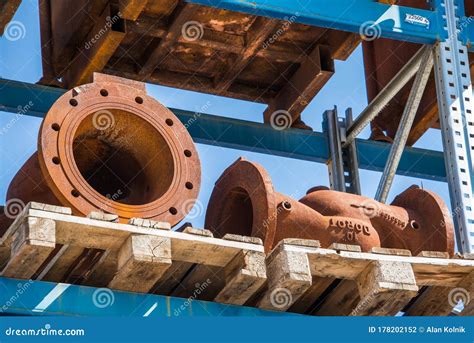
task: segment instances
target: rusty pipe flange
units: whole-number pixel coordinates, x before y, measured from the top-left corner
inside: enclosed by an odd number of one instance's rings
[[[97,209],[117,214],[122,221],[135,217],[164,221],[174,225],[184,218],[193,206],[200,187],[200,161],[192,139],[184,126],[171,111],[146,94],[145,85],[141,83],[95,73],[93,83],[74,88],[59,98],[47,113],[40,130],[38,145],[38,158],[42,173],[49,187],[61,203],[72,208],[74,212],[85,215]]]
[[[236,162],[232,164],[216,182],[216,186],[212,193],[206,213],[205,222],[205,227],[213,232],[216,237],[222,237],[227,233],[258,237],[266,244],[274,241],[277,223],[277,200],[270,177],[264,168],[240,157]]]

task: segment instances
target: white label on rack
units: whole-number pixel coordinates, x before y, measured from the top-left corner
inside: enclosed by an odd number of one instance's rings
[[[429,19],[420,15],[410,14],[406,14],[405,18],[405,22],[409,23],[410,24],[421,26],[428,28],[429,28],[430,24],[430,23]]]

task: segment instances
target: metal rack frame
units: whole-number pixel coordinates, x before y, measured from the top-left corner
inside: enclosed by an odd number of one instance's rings
[[[371,0],[331,0],[329,7],[327,0],[302,0],[298,1],[276,0],[185,0],[188,2],[241,12],[268,17],[282,19],[286,17],[294,16],[295,22],[315,26],[358,33],[368,25],[378,26],[381,38],[385,38],[424,44],[433,44],[448,38],[448,32],[444,27],[444,9],[440,0],[431,0],[432,10],[426,10],[388,4]],[[459,39],[463,45],[467,45],[474,41],[474,23],[465,16],[464,7],[461,0],[455,0],[458,20],[466,23],[465,29],[460,32]],[[468,51],[474,51],[474,47],[470,46]]]
[[[389,155],[390,145],[378,142],[356,139],[361,125],[370,122],[363,115],[377,116],[379,109],[373,103],[353,122],[348,118],[342,123],[333,110],[328,119],[333,123],[331,133],[322,133],[297,130],[275,131],[268,125],[179,110],[173,110],[183,123],[192,123],[187,126],[195,142],[324,163],[336,156],[352,156],[353,160],[344,166],[332,166],[336,174],[348,167],[382,171],[389,165],[384,173],[385,181],[395,174],[448,182],[460,251],[464,253],[474,252],[474,216],[472,210],[474,164],[474,125],[472,89],[467,52],[474,51],[474,20],[466,18],[462,0],[435,0],[431,2],[433,10],[424,10],[385,4],[368,0],[332,0],[329,7],[326,0],[305,0],[297,2],[282,0],[188,0],[194,3],[253,14],[282,19],[288,16],[295,16],[296,22],[358,33],[367,25],[378,28],[381,37],[425,44],[434,47],[434,61],[444,153],[405,147],[404,139],[397,140]],[[42,117],[57,98],[63,94],[63,90],[9,80],[0,80],[0,110],[27,115]],[[407,64],[406,69],[412,69],[399,80],[402,86],[412,77],[423,62],[419,55],[412,64]],[[347,191],[357,192],[357,188],[352,181],[341,179],[341,175],[332,175],[348,187]],[[417,107],[415,95],[405,112],[411,114],[410,106]],[[378,100],[389,102],[393,89]],[[410,117],[400,128],[402,134],[410,124]],[[422,88],[424,73],[420,78],[419,87],[414,92]],[[380,184],[387,190],[387,180]],[[344,158],[340,158],[337,163],[344,163]],[[349,147],[352,151],[343,150]]]
[[[448,33],[449,37],[435,46],[435,74],[440,115],[441,131],[442,135],[448,181],[459,249],[465,253],[472,253],[474,249],[474,215],[472,207],[474,167],[473,163],[474,137],[474,114],[472,81],[471,81],[467,48],[463,43],[458,35],[460,21],[464,12],[464,5],[454,0],[436,0],[436,5],[443,10],[442,14],[443,24]]]
[[[0,277],[0,303],[8,308],[0,308],[0,314],[35,316],[111,316],[146,317],[228,316],[279,316],[298,315],[281,312],[269,311],[251,307],[238,306],[198,300],[149,294],[140,294],[113,290],[106,288],[98,288],[59,283],[16,279]]]
[[[471,152],[474,148],[474,121],[472,99],[472,87],[469,68],[468,51],[474,51],[471,44],[474,40],[472,20],[465,16],[464,0],[430,0],[432,10],[425,10],[382,3],[366,0],[353,1],[333,0],[330,7],[321,0],[291,2],[282,0],[244,0],[189,0],[190,2],[258,15],[282,19],[286,16],[295,16],[295,22],[312,25],[355,32],[364,33],[369,26],[377,37],[434,45],[434,64],[446,169],[459,250],[465,253],[474,252],[474,216],[472,207],[474,166]],[[345,141],[337,142],[341,137],[338,125],[330,125],[333,131],[330,142],[333,147],[340,145],[343,151],[363,129],[407,82],[419,70],[403,116],[377,192],[377,199],[384,202],[387,197],[394,175],[399,166],[401,153],[405,147],[406,135],[410,128],[430,72],[433,59],[431,47],[424,47],[413,58],[374,100],[347,130],[344,136]],[[338,158],[331,166],[331,180],[340,180],[334,183],[337,189],[343,190],[344,169],[342,158]],[[333,153],[333,157],[339,156]]]

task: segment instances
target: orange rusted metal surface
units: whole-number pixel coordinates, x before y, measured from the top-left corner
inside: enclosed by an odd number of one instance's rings
[[[443,251],[453,255],[454,251],[453,225],[448,208],[439,196],[431,192],[412,186],[396,197],[390,206],[362,196],[332,191],[324,187],[314,187],[299,201],[280,193],[274,191],[270,176],[262,166],[240,158],[226,170],[216,183],[207,210],[205,227],[213,232],[215,236],[220,237],[227,233],[256,236],[263,239],[266,251],[270,251],[281,239],[294,238],[319,240],[322,247],[329,247],[332,243],[359,244],[363,251],[370,251],[372,247],[409,249],[415,256],[422,251]]]
[[[4,32],[7,27],[7,26],[12,19],[21,3],[21,0],[2,0],[4,1],[0,1],[0,36],[3,36]],[[15,34],[13,31],[9,33],[7,31],[7,34]]]
[[[183,0],[114,1],[110,0],[43,0],[40,4],[40,16],[42,45],[43,77],[40,82],[44,84],[70,88],[89,81],[93,72],[101,72],[151,83],[267,104],[267,109],[264,114],[265,121],[275,124],[271,116],[275,111],[288,111],[292,120],[284,123],[301,128],[307,128],[300,119],[301,113],[334,73],[334,60],[346,60],[360,42],[360,36],[353,33],[333,30],[296,23],[296,16],[289,16],[284,20],[279,20],[189,3]]]
[[[143,83],[95,73],[93,83],[74,88],[61,96],[48,112],[40,129],[38,141],[38,152],[32,155],[13,179],[8,190],[7,199],[19,199],[25,204],[32,201],[71,207],[75,215],[86,215],[93,211],[101,211],[117,214],[121,222],[126,222],[129,218],[136,217],[168,222],[174,225],[181,221],[192,208],[200,188],[200,161],[192,139],[184,126],[173,113],[147,94]],[[12,219],[4,217],[3,224]]]
[[[364,61],[367,93],[369,102],[373,100],[422,46],[417,44],[386,39],[376,39],[363,42]],[[391,142],[395,136],[412,86],[412,82],[409,82],[377,117],[371,122],[372,132],[371,139]],[[429,128],[439,128],[439,119],[435,81],[433,72],[424,93],[406,144],[413,145]],[[401,6],[429,9],[429,4],[424,0],[400,0],[395,3]],[[464,1],[467,16],[474,16],[474,1]],[[470,54],[471,74],[474,78],[474,54]]]

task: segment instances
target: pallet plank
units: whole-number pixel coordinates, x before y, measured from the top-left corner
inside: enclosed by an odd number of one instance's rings
[[[374,247],[371,249],[371,253],[378,254],[390,255],[405,256],[412,256],[411,251],[406,249],[385,248],[382,247]]]
[[[200,264],[195,264],[189,272],[181,281],[171,295],[171,296],[178,297],[210,301],[214,299],[214,298],[225,285],[225,279],[222,268],[218,267],[208,266]]]
[[[173,260],[188,262],[224,267],[232,260],[241,249],[263,251],[263,247],[255,244],[194,235],[171,231],[139,227],[132,225],[120,223],[114,223],[86,218],[59,214],[36,210],[29,210],[22,216],[34,216],[49,219],[53,219],[56,223],[57,230],[56,239],[57,243],[81,246],[85,248],[90,248],[108,250],[118,250],[131,234],[151,235],[170,239],[174,253]]]
[[[451,289],[446,287],[436,286],[431,287],[427,287],[413,302],[405,312],[405,316],[442,316],[449,315],[454,307],[449,303],[449,296]]]
[[[290,312],[301,313],[305,313],[312,312],[314,304],[331,285],[336,279],[328,277],[325,278],[321,277],[313,277],[311,287],[292,305],[289,309]]]
[[[118,251],[106,250],[97,263],[92,267],[83,283],[85,285],[96,287],[104,287],[108,285],[111,281],[117,272],[118,264]]]
[[[62,282],[65,276],[71,265],[83,252],[83,248],[79,247],[71,246],[67,245],[63,245],[57,255],[53,257],[48,266],[42,271],[42,275],[38,275],[38,279],[42,279],[47,280],[53,282]]]
[[[462,316],[474,316],[474,271],[466,277],[458,286],[456,291],[460,291],[464,307],[463,311],[461,313]]]
[[[354,280],[342,280],[327,297],[323,300],[321,304],[318,308],[314,310],[312,314],[320,316],[347,316],[351,314],[354,308],[356,307],[360,300],[360,296],[358,291],[357,284]]]
[[[162,277],[159,279],[153,288],[152,293],[171,296],[172,292],[176,289],[183,287],[182,285],[182,281],[184,278],[190,271],[194,264],[187,262],[183,262],[173,261],[172,266],[166,270]]]

